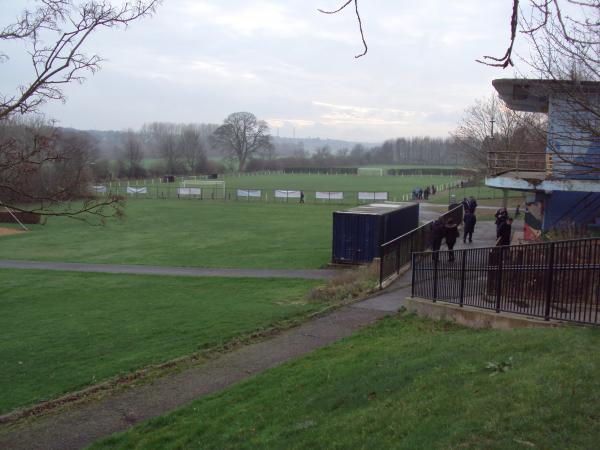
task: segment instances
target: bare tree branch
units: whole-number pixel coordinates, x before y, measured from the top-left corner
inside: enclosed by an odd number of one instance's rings
[[[513,48],[515,41],[518,22],[519,0],[513,0],[513,9],[511,17],[510,25],[511,35],[509,45],[504,55],[500,58],[491,56],[483,56],[484,60],[490,60],[496,62],[491,62],[479,60],[475,60],[479,63],[490,66],[495,67],[500,67],[505,68],[509,66],[513,66],[512,57]]]
[[[364,34],[361,17],[359,12],[358,5],[358,0],[347,0],[344,4],[337,9],[332,11],[327,11],[320,9],[317,10],[324,14],[335,14],[341,11],[353,2],[355,6],[355,12],[357,19],[360,33],[362,41],[364,48],[363,52],[355,56],[355,58],[359,58],[367,54],[368,49]]]

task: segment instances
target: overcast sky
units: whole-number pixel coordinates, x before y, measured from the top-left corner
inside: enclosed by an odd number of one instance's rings
[[[502,55],[507,47],[512,1],[449,0],[363,0],[359,2],[369,53],[358,60],[353,56],[363,50],[353,9],[348,8],[338,15],[323,15],[316,8],[335,9],[343,0],[165,0],[154,16],[132,24],[127,31],[99,30],[88,44],[88,52],[98,52],[105,60],[100,71],[81,85],[72,85],[65,90],[68,102],[48,104],[43,111],[62,125],[82,129],[138,129],[143,123],[155,121],[220,123],[232,111],[249,111],[268,121],[274,135],[303,137],[319,137],[375,142],[394,137],[427,135],[446,136],[455,126],[463,110],[476,99],[492,94],[491,79],[514,76],[514,71],[487,67],[474,62],[484,54]],[[25,60],[14,47],[9,54],[10,60],[1,65],[0,91],[7,94],[32,73]],[[0,19],[4,25],[30,1],[0,0]]]

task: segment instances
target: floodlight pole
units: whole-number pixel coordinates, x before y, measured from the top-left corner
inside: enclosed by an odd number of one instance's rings
[[[12,216],[15,220],[25,231],[29,231],[29,230],[18,218],[10,209],[8,206],[4,205],[2,201],[0,201],[0,205],[3,205],[8,213]]]

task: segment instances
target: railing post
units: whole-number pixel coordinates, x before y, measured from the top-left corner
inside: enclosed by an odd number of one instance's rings
[[[380,246],[380,255],[379,274],[379,288],[382,289],[383,283],[383,277],[384,259],[385,253],[384,246]]]
[[[503,246],[499,247],[499,251],[500,250],[499,254],[499,258],[497,267],[496,288],[496,312],[500,314],[501,308],[501,300],[502,278],[503,261],[504,251],[505,248]]]
[[[437,257],[434,261],[434,283],[433,302],[435,303],[437,299],[438,283],[438,259]],[[439,257],[439,253],[437,256]]]
[[[412,269],[411,278],[411,297],[414,297],[415,291],[415,267],[416,269],[415,262],[415,253],[411,253],[411,271]]]
[[[460,292],[459,307],[463,307],[464,296],[465,278],[466,262],[466,258],[468,254],[468,250],[462,250],[462,254],[461,275],[461,281]]]
[[[395,270],[397,274],[399,274],[400,264],[400,258],[401,246],[399,242],[397,246],[396,244],[396,253]]]
[[[546,273],[546,279],[545,288],[546,292],[545,307],[545,311],[544,318],[547,322],[550,318],[550,309],[551,303],[553,282],[554,262],[554,250],[555,244],[553,241],[550,245],[547,270]]]

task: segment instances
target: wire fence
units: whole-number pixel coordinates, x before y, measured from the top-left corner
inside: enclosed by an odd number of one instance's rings
[[[416,297],[468,306],[541,318],[600,325],[600,237],[544,243],[458,250],[454,250],[454,261],[450,261],[449,251],[413,253],[412,265],[413,281],[412,296]]]
[[[93,196],[118,196],[131,199],[155,199],[204,200],[250,202],[300,203],[321,204],[347,204],[351,205],[381,201],[393,201],[406,202],[414,200],[412,193],[396,193],[382,190],[378,191],[367,190],[357,191],[324,191],[291,189],[283,187],[279,189],[249,188],[233,188],[208,181],[211,185],[194,184],[180,185],[173,183],[158,183],[150,184],[117,182],[108,184],[96,185],[89,187]],[[437,188],[439,193],[451,187],[447,184],[440,184]]]

